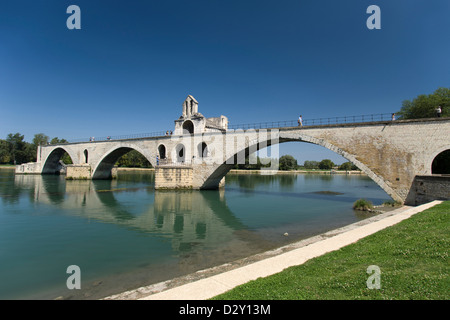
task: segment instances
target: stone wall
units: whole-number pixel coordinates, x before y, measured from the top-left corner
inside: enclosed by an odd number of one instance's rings
[[[280,131],[280,137],[288,139],[297,140],[318,144],[343,156],[354,163],[362,170],[395,200],[410,204],[414,202],[413,198],[409,197],[409,191],[416,175],[430,175],[432,162],[436,155],[450,147],[448,132],[450,123],[448,119],[442,118],[430,119],[391,121],[355,124],[332,125],[325,127],[317,127],[309,126],[301,128],[294,128]]]
[[[193,189],[193,168],[190,166],[175,166],[157,166],[155,169],[155,189]]]
[[[72,180],[85,179],[91,179],[91,171],[92,173],[91,166],[88,164],[81,164],[79,165],[67,165],[66,170],[66,179]]]
[[[31,162],[30,163],[26,163],[18,165],[16,165],[15,173],[18,174],[41,174],[41,163]]]
[[[415,199],[415,205],[419,205],[435,200],[450,200],[450,176],[440,175],[433,175],[431,176],[416,176],[410,191],[410,196]]]

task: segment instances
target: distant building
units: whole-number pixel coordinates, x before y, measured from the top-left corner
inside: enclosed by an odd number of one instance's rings
[[[179,119],[175,120],[175,126],[174,135],[180,135],[184,133],[188,133],[195,134],[207,132],[225,132],[228,128],[228,117],[221,115],[220,117],[206,118],[202,114],[198,112],[198,102],[192,95],[188,95],[186,99],[183,104],[182,114]]]

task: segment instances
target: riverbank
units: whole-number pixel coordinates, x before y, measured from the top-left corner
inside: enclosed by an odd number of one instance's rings
[[[448,234],[450,226],[450,202],[435,202],[423,206],[426,210],[416,210],[405,216],[406,220],[386,229],[380,231],[346,247],[309,261],[301,265],[289,268],[275,275],[255,280],[216,297],[217,300],[234,300],[238,299],[263,300],[267,299],[284,300],[331,300],[354,299],[373,300],[377,299],[388,300],[448,300],[450,296],[449,267],[447,262],[449,243]]]
[[[417,213],[432,207],[440,202],[437,201],[417,207],[411,207],[405,206],[361,221],[356,223],[273,250],[209,269],[200,271],[190,275],[129,291],[116,295],[110,296],[104,299],[111,300],[117,299],[122,300],[133,299],[158,300],[196,300],[209,299],[250,281],[280,272],[286,268],[293,266],[301,265],[308,260],[339,249],[383,229],[394,225],[403,220],[408,218]],[[278,299],[274,297],[266,297],[266,299]]]

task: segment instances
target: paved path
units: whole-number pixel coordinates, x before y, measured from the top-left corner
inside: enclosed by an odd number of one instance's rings
[[[393,211],[378,215],[339,229],[333,230],[318,236],[303,240],[295,244],[278,249],[279,254],[273,254],[268,258],[209,277],[183,284],[179,286],[165,290],[165,283],[160,284],[160,292],[152,293],[158,290],[158,285],[141,288],[106,298],[107,299],[129,299],[152,300],[205,300],[227,291],[237,286],[258,278],[272,275],[289,267],[302,264],[310,259],[341,248],[357,241],[365,237],[410,217],[415,214],[442,202],[443,201],[435,201],[416,207],[406,206]]]

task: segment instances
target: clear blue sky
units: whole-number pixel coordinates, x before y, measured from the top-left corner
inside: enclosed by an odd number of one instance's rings
[[[300,113],[306,119],[334,116],[395,112],[401,108],[402,101],[450,85],[450,0],[415,1],[411,0],[382,1],[378,0],[307,0],[239,0],[97,1],[75,0],[9,1],[1,0],[0,5],[0,138],[5,139],[8,133],[20,132],[30,142],[36,132],[67,139],[171,130],[181,113],[181,105],[187,95],[192,94],[199,102],[199,111],[207,117],[226,115],[232,124],[296,119]],[[300,161],[330,158],[340,163],[342,158],[320,147],[297,143],[280,145],[280,154],[292,154]],[[73,3],[81,8],[81,30],[68,30],[66,8]],[[368,30],[366,8],[373,3],[381,8],[381,30]]]

